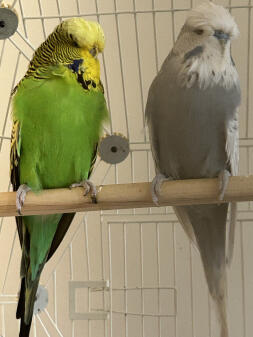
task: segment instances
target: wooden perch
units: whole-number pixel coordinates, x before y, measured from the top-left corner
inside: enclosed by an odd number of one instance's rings
[[[135,183],[133,184],[126,184],[106,185],[98,187],[97,204],[92,204],[89,196],[83,197],[83,188],[45,190],[37,194],[30,192],[27,195],[25,205],[22,210],[23,215],[62,213],[88,211],[151,207],[155,206],[152,201],[150,190],[150,183]],[[170,181],[163,183],[159,201],[161,206],[170,205],[185,205],[218,203],[218,179],[196,179],[192,180]],[[253,175],[246,177],[231,177],[229,183],[223,202],[234,201],[248,201],[253,200]],[[16,192],[2,192],[0,195],[0,217],[15,216],[17,215],[15,203],[16,196]]]

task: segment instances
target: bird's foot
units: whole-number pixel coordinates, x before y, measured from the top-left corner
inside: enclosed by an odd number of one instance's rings
[[[97,203],[97,201],[96,197],[97,193],[96,186],[89,180],[84,180],[79,183],[75,183],[71,184],[69,188],[71,189],[77,187],[83,187],[85,191],[84,194],[85,197],[89,192],[91,193],[91,197],[92,203]]]
[[[16,193],[16,207],[19,215],[21,215],[21,211],[25,201],[27,192],[28,192],[32,189],[23,183],[22,185],[20,185]]]
[[[158,206],[159,206],[159,199],[158,199],[160,192],[162,183],[165,181],[169,181],[174,179],[171,177],[167,177],[164,175],[160,173],[156,175],[152,181],[151,185],[151,189],[152,199],[155,205]]]
[[[224,198],[224,196],[228,185],[229,179],[231,175],[228,170],[224,169],[226,170],[224,170],[220,172],[218,177],[219,181],[219,196],[218,198],[221,202]]]

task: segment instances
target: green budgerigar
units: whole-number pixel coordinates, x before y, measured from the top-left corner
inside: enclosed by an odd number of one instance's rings
[[[104,49],[104,33],[99,23],[87,21],[81,18],[72,18],[61,22],[36,51],[30,64],[27,73],[14,90],[12,103],[13,119],[11,150],[11,179],[14,189],[17,193],[17,207],[20,213],[28,190],[38,192],[44,189],[84,186],[86,192],[90,190],[95,200],[95,189],[92,183],[88,180],[96,157],[97,147],[103,123],[108,117],[108,113],[100,79],[100,68],[97,56]],[[75,214],[56,214],[51,215],[21,216],[16,218],[17,226],[22,249],[21,272],[21,287],[16,317],[21,319],[20,332],[19,337],[28,337],[33,314],[34,303],[41,273],[46,262],[53,254],[62,240]]]

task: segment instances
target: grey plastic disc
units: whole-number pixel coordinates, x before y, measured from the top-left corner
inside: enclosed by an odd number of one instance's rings
[[[41,285],[39,285],[36,295],[36,300],[34,306],[34,310],[33,312],[35,315],[39,313],[45,309],[47,307],[48,303],[48,290],[44,287]]]
[[[0,6],[0,39],[6,39],[11,36],[16,32],[18,25],[18,18],[14,11],[11,10],[11,9],[3,7],[2,9]]]
[[[109,135],[103,138],[100,142],[98,150],[100,156],[102,160],[108,163],[112,164],[116,164],[121,162],[126,159],[129,153],[129,141],[123,136],[119,134],[112,134],[114,135]]]

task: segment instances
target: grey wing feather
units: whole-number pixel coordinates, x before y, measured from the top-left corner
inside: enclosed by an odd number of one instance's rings
[[[239,163],[239,130],[238,115],[238,111],[236,111],[235,117],[228,122],[226,136],[226,151],[231,171],[231,175],[234,176],[238,175]],[[233,202],[230,205],[230,216],[227,236],[227,240],[226,255],[227,263],[230,267],[232,261],[234,249],[235,232],[235,228],[237,220],[237,203]]]
[[[237,110],[233,119],[228,121],[228,123],[226,133],[226,151],[229,165],[230,165],[231,170],[231,174],[234,176],[238,175],[239,161],[239,127],[238,116],[238,112]]]
[[[156,86],[155,79],[150,88],[146,107],[145,114],[146,120],[149,128],[150,142],[152,155],[155,163],[156,174],[161,173],[165,174],[165,172],[160,172],[159,165],[159,158],[160,156],[159,151],[160,147],[159,144],[159,140],[156,133],[153,129],[151,120],[151,116],[155,107],[155,100],[153,86]],[[196,239],[193,228],[187,213],[183,207],[173,207],[174,211],[178,218],[186,234],[190,239],[195,248],[198,247]],[[170,58],[170,54],[167,58],[167,62]]]

